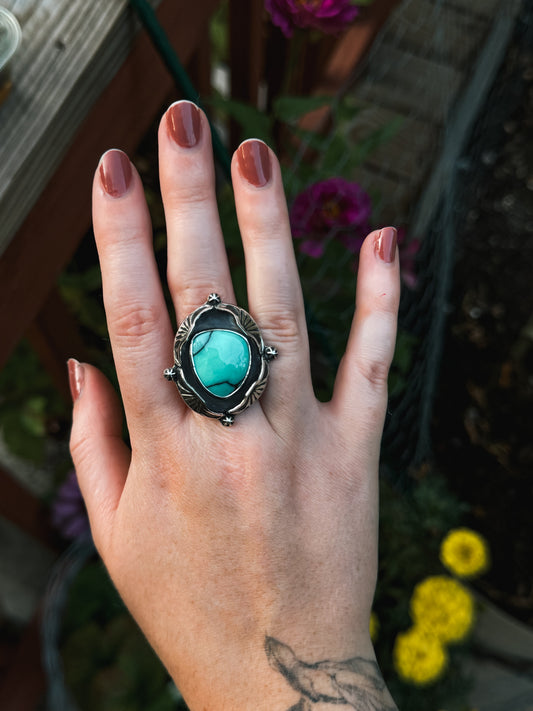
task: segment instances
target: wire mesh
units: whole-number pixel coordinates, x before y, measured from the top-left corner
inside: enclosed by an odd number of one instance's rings
[[[357,109],[347,128],[346,154],[340,157],[335,172],[345,175],[350,151],[371,132],[396,122],[396,129],[361,164],[351,171],[350,179],[358,181],[373,198],[372,228],[391,223],[406,228],[406,241],[419,240],[416,289],[403,288],[399,322],[400,336],[409,336],[398,344],[408,350],[409,367],[391,395],[383,442],[384,462],[398,474],[408,467],[417,465],[431,454],[431,414],[441,355],[453,266],[455,237],[463,192],[457,177],[463,151],[510,42],[517,15],[522,13],[515,32],[523,36],[531,3],[464,3],[460,0],[403,0],[376,39],[364,63],[344,93]],[[326,241],[326,252],[320,264],[309,267],[309,258],[299,257],[310,322],[310,336],[320,353],[312,352],[316,380],[331,383],[333,373],[323,374],[335,368],[342,352],[353,308],[354,282],[352,254],[327,254],[335,236],[332,232]],[[503,98],[502,87],[497,85],[488,113],[496,113]],[[469,172],[469,180],[476,180],[476,169]]]

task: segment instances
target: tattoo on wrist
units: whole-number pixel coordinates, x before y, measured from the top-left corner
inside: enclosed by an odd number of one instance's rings
[[[299,660],[290,647],[275,639],[267,636],[265,640],[265,649],[270,665],[284,676],[287,681],[301,696],[299,702],[287,711],[311,711],[316,703],[342,704],[359,711],[397,711],[396,705],[392,702],[376,662],[360,657],[356,657],[343,661],[322,661],[310,664]]]

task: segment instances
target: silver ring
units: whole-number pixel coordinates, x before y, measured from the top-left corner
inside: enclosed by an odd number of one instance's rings
[[[232,426],[235,416],[246,409],[261,396],[265,389],[269,373],[269,362],[278,356],[277,350],[271,346],[265,346],[258,326],[248,312],[234,305],[222,303],[219,294],[211,293],[205,304],[186,317],[178,329],[174,343],[174,365],[164,371],[164,376],[175,383],[185,403],[193,410],[205,416],[218,419],[225,426]]]

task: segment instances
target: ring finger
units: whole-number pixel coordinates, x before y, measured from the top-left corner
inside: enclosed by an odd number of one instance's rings
[[[244,246],[250,310],[260,325],[266,344],[279,347],[280,362],[274,364],[269,385],[262,400],[265,412],[278,420],[284,412],[287,416],[286,422],[298,421],[299,417],[309,417],[316,404],[312,387],[309,363],[309,349],[303,299],[294,252],[280,167],[276,157],[263,142],[252,139],[241,144],[233,160],[233,180],[238,218]]]

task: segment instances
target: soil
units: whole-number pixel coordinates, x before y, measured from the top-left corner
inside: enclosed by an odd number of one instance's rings
[[[528,1],[510,49],[460,167],[458,193],[463,196],[457,236],[454,284],[438,394],[435,406],[433,438],[436,464],[446,475],[453,491],[471,506],[468,524],[486,536],[492,552],[492,568],[479,585],[483,593],[516,617],[533,626],[533,295],[533,39],[532,35],[533,3]]]

